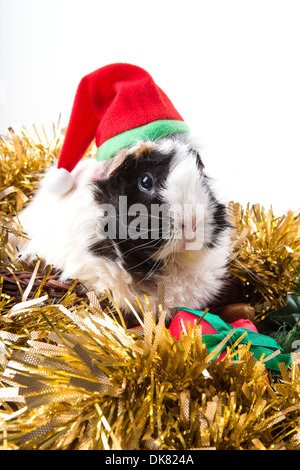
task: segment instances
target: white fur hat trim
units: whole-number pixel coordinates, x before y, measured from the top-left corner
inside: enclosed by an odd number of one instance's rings
[[[62,196],[68,193],[72,189],[74,182],[73,176],[66,169],[53,167],[48,172],[43,180],[42,184],[44,188],[48,190],[50,193],[55,194],[59,196]]]

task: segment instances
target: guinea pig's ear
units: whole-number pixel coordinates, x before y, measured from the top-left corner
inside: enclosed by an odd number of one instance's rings
[[[122,149],[112,158],[105,163],[107,163],[106,174],[106,178],[108,178],[114,174],[124,162],[127,156],[127,154],[126,149]]]
[[[124,162],[127,155],[125,149],[120,151],[114,156],[114,157],[108,160],[103,162],[99,162],[93,173],[93,177],[92,175],[93,180],[101,180],[106,179],[113,175],[117,170],[123,163]]]
[[[197,163],[200,169],[203,170],[205,167],[203,163],[199,152],[197,151],[196,157],[197,159]]]
[[[93,170],[92,179],[95,181],[102,180],[106,178],[106,174],[105,163],[107,162],[99,162],[96,167],[94,171]]]

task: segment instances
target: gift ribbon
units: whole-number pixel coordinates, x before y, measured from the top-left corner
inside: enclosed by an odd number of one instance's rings
[[[210,354],[233,329],[234,331],[232,335],[219,351],[218,354],[226,348],[228,342],[234,344],[245,332],[247,333],[245,337],[241,339],[240,344],[247,344],[251,342],[250,350],[255,358],[260,361],[263,354],[266,358],[272,354],[276,350],[282,351],[282,349],[274,338],[264,335],[242,327],[234,327],[230,324],[224,322],[221,318],[216,315],[209,313],[204,314],[204,311],[198,311],[185,308],[176,308],[176,310],[181,310],[189,312],[199,317],[205,318],[205,320],[218,332],[215,334],[203,334],[203,339],[206,345],[208,351]],[[280,371],[279,364],[284,363],[287,368],[290,366],[291,360],[291,354],[278,353],[277,355],[264,362],[267,368],[276,371]]]

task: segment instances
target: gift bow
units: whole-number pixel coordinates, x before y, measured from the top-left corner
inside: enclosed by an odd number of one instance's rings
[[[208,352],[210,353],[225,339],[228,334],[234,330],[232,334],[219,351],[218,354],[224,350],[228,344],[232,345],[241,338],[242,335],[246,332],[245,337],[240,340],[239,344],[246,344],[251,343],[250,350],[255,358],[260,361],[263,355],[266,359],[273,354],[275,349],[282,351],[282,349],[274,338],[264,335],[242,327],[234,327],[230,324],[224,322],[221,318],[216,315],[208,313],[204,315],[204,311],[198,311],[185,308],[177,309],[189,312],[201,318],[199,323],[204,318],[217,332],[216,334],[203,334],[203,339],[206,345]],[[268,360],[264,360],[266,367],[276,371],[280,371],[279,364],[284,363],[287,368],[290,366],[291,360],[291,354],[278,353],[275,357],[272,357]]]

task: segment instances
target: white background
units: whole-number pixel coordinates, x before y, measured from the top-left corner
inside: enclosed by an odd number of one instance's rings
[[[147,69],[173,102],[197,138],[207,173],[215,179],[224,201],[233,199],[244,204],[259,202],[278,211],[300,208],[300,167],[300,0],[184,0],[0,0],[0,134],[6,134],[9,126],[27,125],[31,123],[48,125],[56,121],[61,111],[63,125],[67,124],[76,88],[82,76],[106,64],[120,61],[133,63]]]

